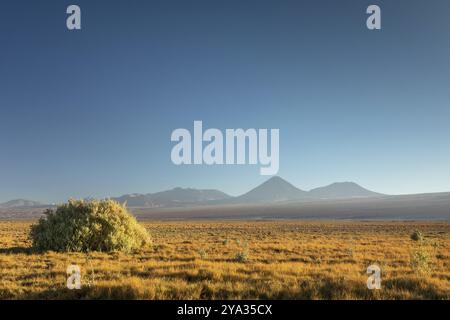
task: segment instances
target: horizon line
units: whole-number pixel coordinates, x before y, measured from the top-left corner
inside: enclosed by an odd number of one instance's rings
[[[51,205],[59,203],[68,201],[70,199],[107,199],[118,198],[123,196],[132,195],[150,195],[162,192],[176,190],[174,189],[193,190],[212,190],[221,192],[225,194],[231,198],[236,198],[244,195],[249,192],[274,178],[278,178],[290,184],[301,191],[307,192],[308,193],[316,189],[328,187],[334,184],[343,184],[348,183],[355,184],[360,187],[368,191],[381,194],[379,196],[402,196],[413,195],[430,194],[449,193],[449,190],[445,191],[428,191],[424,192],[402,193],[389,194],[371,190],[366,188],[360,184],[356,182],[352,181],[337,181],[321,186],[316,187],[309,189],[303,189],[298,187],[287,180],[278,175],[274,175],[261,183],[244,192],[237,195],[233,195],[218,188],[205,188],[185,187],[177,186],[153,192],[136,192],[124,193],[120,195],[112,196],[97,197],[91,196],[85,196],[80,198],[76,197],[68,196],[66,200],[60,201],[43,201],[39,199],[35,198],[21,197],[10,198],[9,200],[0,200],[0,205],[13,201],[27,201],[38,202],[44,205]]]

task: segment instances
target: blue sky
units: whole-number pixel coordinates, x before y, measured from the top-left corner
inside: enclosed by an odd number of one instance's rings
[[[339,181],[354,181],[374,191],[393,194],[450,191],[450,25],[448,1],[318,1],[194,0],[174,1],[3,1],[0,16],[0,202],[16,198],[29,198],[49,202],[63,201],[70,197],[102,197],[134,192],[152,192],[175,187],[217,188],[234,195],[244,192],[268,178],[259,175],[259,166],[174,166],[170,159],[170,133],[177,128],[192,129],[194,120],[202,120],[205,128],[280,128],[280,176],[305,190]],[[82,31],[72,32],[65,29],[66,7],[75,3],[82,9]],[[367,31],[365,10],[369,4],[378,4],[382,10],[382,31]]]

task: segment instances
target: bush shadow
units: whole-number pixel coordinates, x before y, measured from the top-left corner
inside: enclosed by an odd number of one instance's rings
[[[9,247],[7,248],[0,248],[0,254],[31,254],[34,252],[33,248],[29,247]]]

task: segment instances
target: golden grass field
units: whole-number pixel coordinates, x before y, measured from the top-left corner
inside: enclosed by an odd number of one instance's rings
[[[208,221],[142,222],[153,236],[153,247],[132,254],[116,253],[35,253],[31,250],[28,233],[31,222],[2,221],[0,225],[0,299],[228,299],[450,299],[450,222],[350,222],[298,221]],[[70,290],[66,288],[66,269],[72,263],[81,267],[82,290]],[[368,290],[366,285],[367,279],[366,268],[372,264],[378,264],[382,270],[382,288],[378,290]],[[426,237],[423,241],[410,240],[411,233],[418,228]]]

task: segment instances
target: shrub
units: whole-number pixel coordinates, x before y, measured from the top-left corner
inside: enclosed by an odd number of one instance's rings
[[[418,230],[416,230],[411,234],[410,238],[414,241],[423,241],[424,237],[422,233]]]
[[[248,251],[244,250],[246,251],[240,251],[236,253],[235,257],[235,261],[240,263],[244,263],[248,261],[249,258]]]
[[[198,252],[201,259],[203,259],[203,260],[207,259],[208,255],[208,254],[204,249],[200,249]]]
[[[90,201],[78,200],[69,200],[68,203],[59,206],[54,210],[47,210],[44,217],[41,218],[38,223],[32,226],[30,235],[34,248],[38,250],[49,250],[61,252],[78,252],[101,251],[105,252],[116,251],[122,251],[127,252],[138,249],[151,243],[150,236],[144,227],[138,224],[135,218],[129,214],[127,210],[123,205],[111,200],[94,200]]]
[[[427,274],[431,272],[430,258],[431,256],[429,252],[424,248],[420,248],[412,252],[410,258],[410,263],[412,268],[416,273],[423,274]]]

